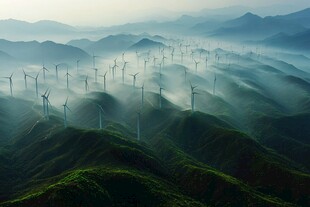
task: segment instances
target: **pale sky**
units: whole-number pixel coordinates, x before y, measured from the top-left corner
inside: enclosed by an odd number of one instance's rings
[[[137,21],[142,21],[145,16],[146,20],[156,16],[169,16],[169,13],[178,12],[189,12],[198,11],[205,8],[218,8],[236,5],[241,5],[250,7],[265,6],[277,4],[292,4],[297,8],[305,8],[310,7],[310,0],[225,0],[0,0],[0,19],[8,19],[10,18],[32,22],[43,20],[52,20],[61,22],[75,26],[107,26],[115,24],[120,24]]]

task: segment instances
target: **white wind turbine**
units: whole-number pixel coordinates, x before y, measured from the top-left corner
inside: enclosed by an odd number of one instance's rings
[[[146,71],[146,66],[149,61],[148,59],[144,59],[144,74]]]
[[[194,58],[195,68],[196,74],[198,71],[198,64],[201,62],[197,62]]]
[[[24,77],[25,87],[25,89],[29,88],[27,86],[27,77],[31,77],[27,74],[26,73],[23,68]]]
[[[215,95],[215,90],[217,77],[216,79],[216,73],[214,76],[214,80],[213,91],[213,95]]]
[[[41,71],[39,71],[36,76],[37,77],[29,76],[35,80],[36,94],[37,99],[38,97],[38,79],[40,72]]]
[[[141,109],[144,105],[144,82],[141,88]]]
[[[128,74],[133,77],[133,88],[135,88],[136,81],[136,77],[139,73],[140,72],[133,74]]]
[[[49,118],[49,105],[51,105],[48,98],[49,98],[50,92],[52,92],[48,89],[47,89],[44,94],[41,95],[41,96],[43,99],[43,113],[46,120],[50,119]]]
[[[64,109],[64,127],[67,128],[67,108],[70,112],[71,111],[69,107],[67,106],[68,98],[68,96],[64,104],[62,105]]]
[[[98,76],[103,77],[103,78],[104,82],[103,80],[104,88],[105,93],[106,91],[106,76],[108,71],[106,71],[104,75],[100,75]]]
[[[13,96],[12,86],[13,87],[12,77],[14,73],[13,73],[8,77],[3,77],[9,79],[10,91],[11,96]]]
[[[49,70],[45,67],[44,63],[41,70],[43,70],[43,74],[44,84],[46,80],[46,71],[49,72]]]
[[[162,90],[164,90],[164,87],[163,89],[160,85],[159,88],[159,107],[161,110],[162,106]]]
[[[68,72],[68,66],[67,68],[67,72],[65,76],[66,77],[67,89],[69,89],[69,75],[71,77],[73,76],[69,73]]]
[[[85,85],[84,83],[85,89],[86,94],[87,93],[89,89],[88,79],[88,75],[87,75],[84,81]]]
[[[56,73],[56,80],[59,81],[58,74],[58,70],[59,68],[58,67],[63,63],[58,63],[60,64],[54,64]]]
[[[194,89],[198,87],[197,86],[193,86],[191,82],[190,81],[191,93],[191,105],[192,111],[194,111],[195,99],[194,98],[195,94],[196,94],[198,93],[194,92]]]
[[[104,111],[101,105],[97,104],[99,112],[99,128],[102,129],[103,128],[102,119],[102,115],[104,112]]]
[[[121,68],[122,72],[122,82],[124,85],[124,78],[126,67],[126,65],[129,63],[125,61],[122,69]]]

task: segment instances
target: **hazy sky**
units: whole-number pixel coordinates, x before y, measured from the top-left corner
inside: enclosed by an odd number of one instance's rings
[[[226,7],[234,5],[240,5],[252,7],[273,5],[276,4],[293,4],[297,9],[302,8],[310,7],[310,0],[225,0],[0,0],[0,19],[7,19],[11,18],[33,22],[40,20],[46,19],[58,21],[73,25],[87,26],[85,25],[98,26],[102,26],[137,21],[143,17],[149,19],[156,16],[169,16],[169,13],[180,12],[198,11],[204,8],[215,8]]]

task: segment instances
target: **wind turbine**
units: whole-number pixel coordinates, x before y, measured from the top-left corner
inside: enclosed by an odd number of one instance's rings
[[[171,60],[173,64],[174,56],[174,51],[175,49],[173,47],[171,54]]]
[[[191,93],[191,104],[192,112],[194,112],[195,101],[194,97],[195,99],[195,94],[199,94],[195,92],[194,91],[196,87],[197,89],[197,86],[193,86],[191,82],[190,81]]]
[[[158,58],[154,56],[153,59],[153,63],[155,68],[156,62],[156,61]]]
[[[44,65],[44,63],[41,70],[43,70],[43,74],[44,84],[46,80],[46,76],[45,71],[49,72],[49,71]]]
[[[196,74],[197,72],[198,64],[201,62],[197,62],[194,58],[195,68]]]
[[[44,94],[41,95],[41,96],[43,99],[43,112],[45,118],[47,114],[46,107],[46,95],[49,89],[47,89]]]
[[[149,61],[148,59],[144,59],[144,73],[146,70],[146,66]]]
[[[124,85],[124,77],[126,66],[126,65],[129,63],[125,61],[122,69],[121,68],[122,72],[122,82]]]
[[[68,98],[67,96],[67,98],[64,104],[63,103],[64,111],[64,127],[67,128],[67,108],[70,112],[71,111],[69,107],[67,106]]]
[[[102,123],[102,113],[104,113],[104,111],[102,107],[100,106],[102,105],[97,104],[99,112],[99,128],[102,129],[103,128]]]
[[[93,52],[92,60],[93,58],[93,68],[96,68],[96,58],[100,56],[95,56]]]
[[[38,77],[40,73],[40,71],[39,71],[36,76],[36,77],[29,76],[35,80],[36,92],[36,96],[38,99]]]
[[[216,75],[215,73],[214,80],[213,91],[213,95],[215,95],[215,91],[216,83],[217,77],[216,79]]]
[[[27,74],[26,73],[23,68],[24,77],[25,87],[26,90],[27,88],[27,75],[28,77],[30,76]]]
[[[185,81],[186,83],[187,79],[187,68],[184,68]]]
[[[84,79],[85,85],[85,91],[87,92],[89,89],[88,79],[88,75],[87,74],[85,81]]]
[[[124,59],[125,53],[124,51],[122,54],[122,61],[125,62],[125,57]]]
[[[162,106],[162,90],[164,90],[160,85],[159,88],[159,107],[161,110]]]
[[[193,61],[194,56],[194,52],[195,53],[192,49],[191,52],[190,56]]]
[[[9,79],[10,89],[11,96],[13,96],[12,86],[13,87],[12,77],[14,73],[13,73],[8,77],[3,77]]]
[[[73,77],[72,76],[72,75],[68,73],[68,66],[67,68],[67,72],[65,76],[63,77],[66,77],[67,85],[67,89],[69,89],[69,76]]]
[[[108,71],[106,71],[104,75],[99,75],[99,76],[104,78],[104,91],[106,91],[106,75]]]
[[[139,72],[135,74],[128,74],[133,77],[133,88],[135,88],[136,81],[136,77],[139,73]]]
[[[188,47],[190,47],[189,43],[188,45],[185,45],[186,49],[186,55],[188,52]]]
[[[207,55],[205,60],[206,64],[206,68],[207,70],[208,62],[208,58]]]
[[[159,66],[159,73],[161,73],[162,69],[162,62],[158,64]]]
[[[141,109],[143,107],[144,103],[144,82],[141,88]]]
[[[164,63],[165,59],[166,59],[168,58],[164,55],[163,54],[162,62],[163,66],[162,66],[164,69]]]
[[[59,81],[58,76],[58,68],[61,64],[62,63],[58,64],[54,64],[55,66],[56,76],[56,80]]]
[[[45,119],[48,120],[49,118],[49,105],[51,105],[48,98],[49,98],[50,92],[52,92],[48,89],[47,89],[44,94],[41,95],[41,96],[43,99],[43,111]]]
[[[192,92],[192,112],[194,112],[195,108],[194,109],[195,105],[195,95],[200,93],[195,92]]]

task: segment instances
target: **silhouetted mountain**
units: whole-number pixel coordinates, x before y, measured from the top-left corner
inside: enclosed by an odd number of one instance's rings
[[[308,8],[301,11],[295,12],[290,14],[284,15],[275,16],[276,19],[288,20],[286,21],[291,22],[302,25],[303,26],[309,28],[310,26],[310,8]]]
[[[105,54],[123,51],[127,49],[130,45],[134,44],[135,42],[140,40],[140,37],[135,35],[132,35],[121,34],[117,35],[111,35],[101,39],[93,43],[89,46],[88,46],[86,50],[91,53],[93,52],[97,54]]]
[[[73,46],[84,50],[88,48],[90,45],[94,43],[95,42],[88,39],[84,38],[85,39],[72,40],[67,43],[67,45]]]
[[[163,43],[150,40],[150,39],[145,38],[143,39],[129,47],[128,50],[144,50],[153,48],[164,47],[165,45]]]
[[[288,21],[274,18],[272,17],[268,17],[262,18],[258,16],[251,13],[247,13],[239,18],[225,22],[220,28],[209,34],[211,36],[217,38],[221,38],[235,40],[243,41],[248,40],[254,40],[263,39],[269,36],[274,35],[281,32],[289,34],[294,34],[298,32],[301,32],[305,30],[305,28],[298,24],[292,23]]]
[[[26,42],[14,42],[1,39],[0,42],[0,49],[18,60],[29,62],[33,62],[42,63],[43,59],[47,61],[63,61],[67,60],[86,59],[90,56],[84,51],[78,48],[66,45],[60,44],[55,43],[51,41],[47,41],[40,43],[36,41]]]
[[[45,20],[40,21],[33,23],[29,23],[29,22],[11,19],[6,20],[0,20],[0,26],[1,34],[0,38],[3,38],[13,40],[25,40],[25,38],[30,39],[45,40],[55,38],[61,36],[73,35],[77,33],[77,29],[71,26],[61,23],[53,21]]]
[[[263,43],[267,44],[268,45],[276,47],[289,49],[294,50],[306,51],[310,51],[310,30],[306,30],[308,31],[301,32],[294,35],[289,35],[282,33],[275,35],[264,40]]]

